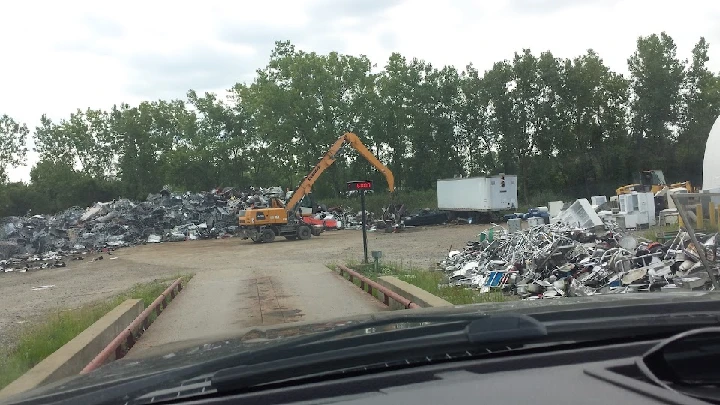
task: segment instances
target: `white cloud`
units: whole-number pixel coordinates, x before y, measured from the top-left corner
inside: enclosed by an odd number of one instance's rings
[[[120,102],[136,103],[144,99],[183,97],[189,87],[199,91],[222,91],[238,81],[252,80],[255,70],[265,64],[275,40],[289,40],[302,49],[323,52],[334,50],[345,53],[367,55],[381,67],[394,50],[408,57],[418,57],[439,66],[449,64],[462,68],[471,61],[480,71],[526,47],[536,52],[549,50],[559,57],[575,57],[593,47],[613,70],[626,74],[626,61],[635,48],[636,37],[666,31],[677,42],[680,59],[689,58],[691,47],[704,35],[711,45],[709,67],[720,72],[720,3],[701,0],[672,1],[666,0],[513,0],[486,2],[467,0],[430,1],[426,0],[291,0],[256,2],[208,1],[204,2],[132,1],[117,3],[78,0],[61,2],[4,3],[0,26],[4,54],[0,77],[0,113],[6,113],[34,128],[43,112],[58,120],[78,108],[108,108]],[[11,180],[29,180],[29,167],[10,170]],[[30,165],[38,158],[31,154]]]

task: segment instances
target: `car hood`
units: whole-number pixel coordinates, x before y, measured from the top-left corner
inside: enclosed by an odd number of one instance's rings
[[[213,360],[244,352],[250,353],[255,350],[286,342],[293,338],[340,328],[350,325],[381,320],[397,321],[384,328],[360,329],[349,334],[379,333],[396,328],[400,323],[404,327],[413,326],[404,321],[405,316],[473,313],[490,314],[510,313],[531,315],[568,310],[578,310],[586,308],[616,308],[620,311],[629,306],[644,304],[720,300],[720,293],[709,292],[675,291],[671,293],[650,293],[616,294],[541,300],[520,300],[497,303],[485,303],[438,308],[426,308],[398,311],[390,311],[358,316],[340,318],[319,322],[300,322],[262,327],[256,327],[231,335],[217,335],[201,339],[168,344],[137,354],[132,352],[124,358],[105,365],[90,373],[67,378],[18,395],[12,400],[18,400],[58,391],[90,386],[111,381],[151,374],[175,368]]]

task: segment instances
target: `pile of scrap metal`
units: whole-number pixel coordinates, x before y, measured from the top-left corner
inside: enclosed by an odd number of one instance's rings
[[[276,186],[267,188],[259,187],[252,187],[247,191],[237,193],[237,197],[247,206],[255,205],[259,207],[266,206],[269,204],[271,198],[277,198],[284,200],[289,196],[288,192],[284,192],[281,187]]]
[[[512,233],[497,225],[479,235],[478,241],[469,242],[463,251],[452,251],[439,265],[447,274],[451,285],[464,286],[485,292],[498,290],[527,299],[553,298],[601,294],[667,290],[675,288],[706,289],[713,285],[708,273],[718,275],[718,266],[711,266],[711,272],[706,271],[686,232],[679,232],[674,240],[663,245],[656,242],[639,242],[632,236],[618,233],[616,229],[594,232],[560,223],[554,223]],[[707,257],[714,260],[718,255],[717,234],[697,235],[703,245]]]
[[[383,230],[390,232],[398,231],[406,227],[410,227],[442,224],[448,222],[448,213],[435,210],[425,209],[418,212],[412,215],[407,215],[406,206],[403,204],[390,204],[382,209],[382,215],[378,216],[372,212],[366,211],[366,222],[368,230],[372,231]],[[337,220],[338,224],[337,229],[362,229],[362,211],[355,212],[348,208],[336,207],[329,209],[329,212],[317,214],[316,217],[321,218],[331,218]]]
[[[517,213],[507,214],[503,216],[504,220],[514,219],[518,218],[523,220],[527,220],[530,218],[542,218],[545,224],[550,223],[550,215],[548,211],[547,207],[533,207],[528,209],[528,211],[523,213]]]
[[[231,190],[196,193],[187,192],[179,194],[163,189],[160,193],[149,195],[146,202],[135,202],[125,199],[108,202],[100,202],[87,209],[73,207],[55,215],[36,215],[28,217],[7,217],[0,220],[0,271],[24,268],[30,263],[36,268],[64,266],[60,259],[66,256],[151,242],[172,241],[226,237],[234,234],[237,228],[237,211],[244,206],[243,198],[238,198]]]
[[[316,215],[326,220],[330,219],[335,220],[337,229],[362,230],[362,211],[355,211],[349,208],[337,207],[333,207],[328,210],[328,212],[323,212]],[[369,211],[366,211],[366,223],[368,229],[373,229],[375,223],[377,222],[373,213]]]
[[[331,207],[326,211],[320,212],[311,217],[304,218],[305,222],[315,225],[323,225],[325,229],[341,229],[362,230],[362,211],[356,211],[347,207]],[[383,208],[383,213],[381,217],[376,216],[373,212],[366,211],[366,225],[368,230],[373,231],[380,229],[388,231],[396,230],[401,227],[405,212],[405,206],[401,204],[392,204]]]

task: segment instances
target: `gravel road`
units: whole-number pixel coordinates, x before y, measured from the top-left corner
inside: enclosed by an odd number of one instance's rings
[[[196,274],[189,286],[168,309],[166,316],[177,306],[176,312],[189,313],[181,308],[185,305],[199,315],[194,323],[199,330],[216,328],[216,322],[227,324],[229,328],[251,326],[269,322],[287,322],[296,319],[309,320],[379,310],[376,303],[358,291],[350,290],[358,295],[351,301],[346,300],[347,286],[324,266],[349,261],[359,262],[362,258],[362,240],[361,231],[330,231],[306,241],[287,241],[282,239],[270,244],[257,244],[237,238],[154,244],[121,249],[99,261],[90,261],[98,255],[87,257],[85,261],[69,262],[68,267],[23,273],[0,273],[0,345],[12,344],[14,337],[22,327],[57,311],[76,307],[113,296],[139,283],[190,273]],[[409,229],[397,234],[368,233],[369,250],[383,250],[385,261],[427,269],[444,256],[450,247],[462,247],[485,227],[481,225],[450,225]],[[316,292],[316,287],[337,293],[320,297]],[[36,291],[31,288],[50,284],[55,287]],[[185,300],[203,304],[182,304]],[[192,296],[202,296],[202,301],[196,301]],[[212,313],[221,314],[214,318],[206,314]],[[199,332],[186,331],[189,337]]]

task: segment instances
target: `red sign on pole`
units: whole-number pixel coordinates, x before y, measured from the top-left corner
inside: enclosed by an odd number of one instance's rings
[[[350,181],[352,182],[347,182],[347,187],[348,191],[366,191],[371,190],[373,189],[373,185],[372,181]]]

